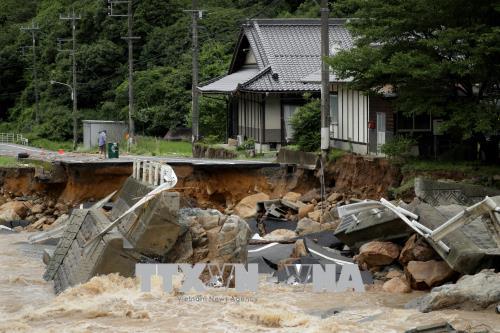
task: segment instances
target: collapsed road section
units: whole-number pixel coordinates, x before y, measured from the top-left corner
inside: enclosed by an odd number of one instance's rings
[[[71,286],[87,281],[93,276],[117,272],[126,277],[134,275],[135,264],[139,262],[149,262],[153,263],[172,262],[192,263],[208,261],[237,263],[246,261],[246,246],[251,233],[245,221],[236,216],[226,216],[217,211],[186,208],[180,208],[179,194],[175,192],[168,192],[169,186],[163,187],[166,191],[157,191],[170,180],[164,178],[167,173],[176,175],[168,165],[151,162],[141,162],[135,164],[133,176],[129,177],[118,193],[113,208],[107,214],[102,208],[106,200],[101,201],[89,209],[74,210],[48,263],[44,278],[48,280],[54,280],[55,292],[60,292]]]

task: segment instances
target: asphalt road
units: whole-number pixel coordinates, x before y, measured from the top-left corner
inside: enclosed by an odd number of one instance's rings
[[[0,143],[0,156],[6,156],[17,157],[19,153],[25,152],[29,154],[31,159],[69,164],[100,163],[108,163],[113,164],[126,163],[130,163],[135,160],[161,161],[173,165],[181,165],[179,164],[198,166],[227,166],[254,167],[268,167],[279,166],[278,163],[264,161],[244,160],[224,160],[210,159],[188,158],[162,157],[137,156],[133,155],[122,155],[117,159],[100,159],[96,154],[74,153],[68,153],[60,154],[56,152],[48,150],[21,145]]]

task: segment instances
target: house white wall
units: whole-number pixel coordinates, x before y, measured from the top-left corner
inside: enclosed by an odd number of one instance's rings
[[[337,107],[338,111],[337,118],[337,122],[334,122],[332,116],[331,132],[332,146],[338,148],[346,150],[352,150],[357,153],[364,154],[368,153],[368,144],[369,98],[364,94],[356,90],[347,89],[343,84],[333,86],[333,94],[337,93]]]

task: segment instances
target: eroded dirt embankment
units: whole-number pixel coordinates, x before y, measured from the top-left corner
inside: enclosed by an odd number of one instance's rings
[[[130,175],[132,171],[132,165],[109,165],[97,164],[65,165],[54,165],[47,170],[35,167],[7,168],[0,168],[0,184],[4,193],[8,193],[11,197],[28,196],[35,193],[54,200],[71,204],[97,200],[120,188],[123,183]]]
[[[266,167],[254,168],[229,166],[225,167],[209,167],[182,165],[175,165],[174,168],[179,180],[175,190],[180,192],[186,200],[186,205],[223,209],[234,205],[246,196],[259,192],[264,192],[272,198],[278,198],[290,191],[305,193],[312,189],[320,187],[319,172],[284,166],[280,167]],[[24,196],[36,193],[40,193],[57,201],[76,204],[81,202],[97,200],[120,188],[124,181],[132,172],[132,164],[112,164],[95,163],[85,164],[58,165],[48,171],[32,168],[0,168],[0,183],[4,191],[16,196]],[[347,155],[327,165],[325,171],[325,186],[334,191],[348,194],[361,198],[378,198],[386,195],[389,188],[398,186],[402,177],[399,170],[383,159],[367,159],[360,156]]]
[[[388,160],[380,158],[368,158],[356,155],[345,155],[333,163],[329,163],[325,171],[325,181],[327,186],[332,188],[337,192],[341,193],[352,194],[360,198],[378,199],[381,197],[387,197],[388,190],[392,187],[398,187],[403,177],[399,168],[391,164]]]

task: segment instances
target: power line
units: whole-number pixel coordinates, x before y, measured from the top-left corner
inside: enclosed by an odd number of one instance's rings
[[[32,73],[34,86],[35,102],[35,120],[37,124],[40,122],[39,105],[38,87],[36,54],[36,35],[40,29],[38,25],[35,25],[35,22],[33,21],[31,27],[21,27],[20,30],[22,31],[26,31],[30,33],[32,37],[32,58],[33,64]]]
[[[81,19],[80,15],[77,16],[73,6],[72,13],[65,16],[60,15],[60,20],[66,20],[71,21],[72,33],[72,39],[59,39],[60,45],[67,41],[72,41],[72,47],[69,51],[72,57],[72,89],[73,111],[73,149],[76,150],[77,142],[78,138],[77,129],[78,125],[77,120],[77,83],[76,56],[76,21]],[[59,51],[67,51],[62,49]]]
[[[135,126],[133,117],[134,111],[134,101],[133,78],[133,67],[134,63],[133,58],[133,41],[138,39],[141,37],[133,37],[133,0],[108,0],[108,15],[113,17],[127,17],[128,33],[126,37],[121,38],[128,41],[128,55],[129,77],[128,84],[129,82],[129,115],[128,113],[129,121],[129,138],[132,143],[134,139]],[[116,11],[116,7],[119,7],[124,4],[127,4],[127,14],[122,14]]]
[[[190,12],[192,16],[192,139],[193,143],[198,141],[199,137],[199,101],[198,86],[199,66],[198,59],[199,55],[198,34],[198,20],[202,18],[203,11],[198,9],[198,0],[192,0],[192,10],[185,10],[185,12]],[[193,149],[194,151],[194,144]]]

